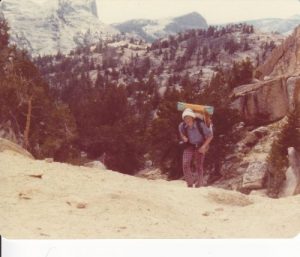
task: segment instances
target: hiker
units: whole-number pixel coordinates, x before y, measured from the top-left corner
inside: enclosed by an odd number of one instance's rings
[[[180,136],[184,143],[184,149],[182,158],[182,162],[184,178],[187,183],[187,187],[192,187],[195,183],[195,187],[200,187],[204,185],[203,176],[203,166],[205,154],[212,139],[213,135],[212,128],[208,128],[204,122],[200,119],[196,118],[196,114],[190,109],[188,108],[183,111],[182,116],[183,121],[179,125],[179,130]],[[193,161],[195,165],[196,182],[193,175],[192,167]]]

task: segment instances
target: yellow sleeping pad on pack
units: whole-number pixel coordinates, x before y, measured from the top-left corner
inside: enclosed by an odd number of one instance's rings
[[[185,103],[181,102],[177,102],[177,110],[179,111],[183,111],[187,108],[188,108],[192,109],[195,113],[197,117],[202,119],[208,127],[210,127],[212,123],[211,116],[212,116],[214,111],[214,107],[212,106],[201,105],[195,104]]]
[[[211,115],[209,116],[213,115],[214,109],[214,107],[210,106],[194,104],[185,103],[181,102],[177,102],[177,110],[179,111],[183,111],[187,108],[189,108],[193,110],[195,112],[197,112],[205,115],[206,114]]]

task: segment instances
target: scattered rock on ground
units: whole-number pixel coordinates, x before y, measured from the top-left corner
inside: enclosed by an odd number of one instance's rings
[[[168,180],[168,176],[167,175],[162,173],[160,169],[146,169],[137,173],[135,176],[148,179],[151,180],[155,180],[159,179]]]
[[[264,185],[264,181],[266,174],[268,170],[268,165],[266,161],[258,161],[250,163],[243,176],[242,185],[242,189],[251,189],[249,190],[258,189],[262,189]]]
[[[97,168],[102,170],[106,170],[106,169],[105,165],[101,162],[97,160],[96,161],[92,161],[84,164],[85,167]]]
[[[30,153],[26,150],[17,144],[10,141],[6,139],[2,138],[0,138],[0,152],[7,150],[9,150],[16,153],[20,154],[31,159],[35,159],[34,158],[31,153]]]

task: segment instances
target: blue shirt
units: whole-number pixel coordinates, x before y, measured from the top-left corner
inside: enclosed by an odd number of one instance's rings
[[[196,123],[196,121],[194,121],[193,126],[190,128],[185,122],[181,122],[179,125],[179,130],[180,134],[186,135],[184,131],[187,131],[187,136],[189,140],[189,143],[194,144],[200,144],[204,143],[205,139],[213,135],[212,130],[212,128],[208,128],[204,122],[200,122],[200,127],[201,125],[203,133],[205,137],[206,138],[204,138],[198,129]]]

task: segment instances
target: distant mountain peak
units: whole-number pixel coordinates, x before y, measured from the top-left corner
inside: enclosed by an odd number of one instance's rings
[[[179,16],[174,19],[189,18],[194,18],[192,17],[197,18],[202,17],[203,19],[203,17],[200,13],[196,12],[192,12],[182,15]]]
[[[71,8],[69,9],[83,8],[87,11],[94,15],[94,16],[98,18],[97,4],[96,0],[58,0],[58,6],[61,8]]]
[[[16,44],[19,47],[28,50],[32,55],[54,54],[58,52],[67,53],[76,47],[90,44],[119,33],[116,29],[101,22],[98,17],[96,0],[57,0],[53,1],[48,4],[30,0],[26,1],[12,0],[0,3],[0,14],[1,9],[10,26],[10,34],[11,42]]]
[[[163,19],[157,19],[153,20],[147,19],[136,19],[117,24],[113,24],[114,28],[115,27],[123,33],[127,33],[135,35],[142,38],[147,41],[150,42],[162,37],[163,37],[190,29],[205,29],[209,26],[203,16],[196,12],[192,12],[187,14],[176,17],[172,17]]]
[[[288,19],[300,20],[300,14],[296,14],[292,16]]]

